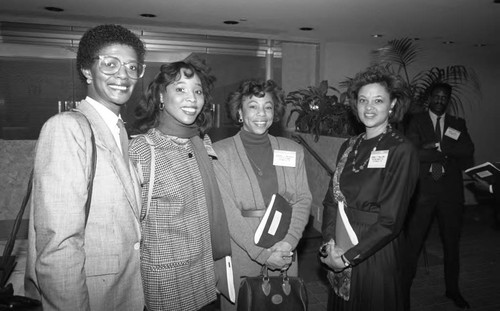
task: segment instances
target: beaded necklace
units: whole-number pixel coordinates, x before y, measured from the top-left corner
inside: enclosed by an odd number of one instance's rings
[[[352,163],[352,170],[355,174],[361,171],[367,167],[368,162],[370,158],[370,156],[360,165],[358,169],[356,169],[356,158],[358,154],[358,149],[361,143],[361,141],[366,139],[366,133],[365,133],[357,139],[356,144],[355,144],[353,149],[354,151],[354,155]],[[386,134],[391,132],[392,130],[391,126],[387,124],[387,127],[385,131],[381,134],[375,146],[372,150],[372,152],[377,150],[377,148],[380,142]]]

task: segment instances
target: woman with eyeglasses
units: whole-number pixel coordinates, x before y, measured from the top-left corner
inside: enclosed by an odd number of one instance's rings
[[[130,156],[142,174],[143,185],[142,192],[143,202],[141,216],[142,235],[141,250],[141,268],[147,311],[166,310],[173,311],[218,310],[216,303],[217,294],[216,290],[215,261],[219,263],[230,254],[230,244],[227,223],[218,187],[211,164],[216,158],[210,139],[206,134],[211,126],[211,93],[215,79],[204,64],[194,58],[162,65],[159,72],[149,86],[136,111],[137,120],[135,126],[141,134],[133,139],[130,146]]]
[[[144,309],[144,298],[140,272],[140,182],[128,158],[128,142],[120,113],[121,107],[128,101],[137,82],[144,74],[145,47],[139,38],[129,30],[119,25],[101,25],[87,31],[80,40],[77,56],[77,68],[82,80],[87,86],[87,96],[75,110],[58,114],[49,119],[42,128],[36,148],[33,189],[31,201],[28,254],[25,285],[26,296],[42,300],[43,310],[125,310],[138,311]],[[93,180],[91,173],[94,162],[96,166]],[[86,200],[90,200],[90,210],[86,210]],[[97,158],[93,162],[93,151]]]

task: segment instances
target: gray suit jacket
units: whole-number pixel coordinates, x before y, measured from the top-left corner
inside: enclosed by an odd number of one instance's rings
[[[28,253],[25,284],[26,295],[42,300],[44,310],[143,310],[144,302],[139,261],[140,225],[140,183],[135,170],[125,161],[108,127],[97,112],[89,103],[82,101],[78,109],[90,121],[95,137],[97,150],[97,163],[88,222],[85,226],[85,206],[90,169],[92,149],[89,124],[80,113],[68,112],[56,115],[47,121],[42,129],[36,148],[33,191],[31,200]]]

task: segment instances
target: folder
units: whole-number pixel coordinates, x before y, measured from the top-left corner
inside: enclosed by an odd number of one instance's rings
[[[235,289],[233,272],[231,256],[225,256],[225,257],[215,261],[214,263],[216,275],[216,283],[217,291],[226,298],[233,303],[235,303]]]
[[[345,212],[345,208],[343,202],[339,202],[338,205],[335,230],[335,241],[336,245],[343,249],[345,251],[349,250],[353,246],[358,244],[358,239],[349,221]]]
[[[281,195],[277,193],[273,195],[264,215],[259,224],[254,236],[254,241],[256,245],[265,248],[269,248],[277,242],[282,241],[288,232],[289,227],[291,222],[292,208],[286,200]]]
[[[497,165],[490,162],[486,162],[479,165],[466,169],[465,172],[468,175],[472,177],[476,176],[477,177],[484,180],[490,184],[491,184],[495,181],[500,180],[500,170]]]

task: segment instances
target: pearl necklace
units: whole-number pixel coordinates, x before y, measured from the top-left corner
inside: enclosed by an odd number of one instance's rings
[[[354,155],[352,163],[352,170],[355,174],[361,171],[367,167],[368,162],[370,158],[370,156],[360,165],[358,169],[356,169],[356,158],[358,154],[358,150],[361,143],[361,141],[366,139],[366,133],[357,139],[353,149],[354,151]],[[392,129],[390,125],[388,125],[386,129],[380,136],[375,146],[372,150],[372,152],[377,150],[377,148],[380,142],[386,134],[392,131]]]

